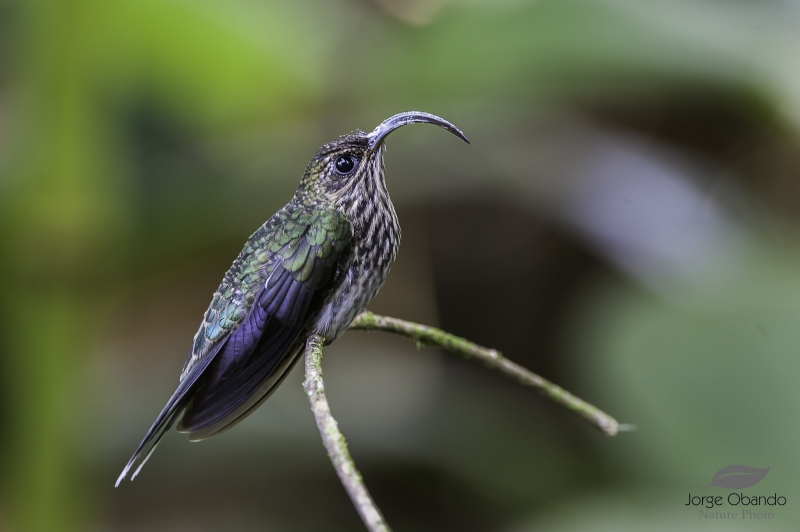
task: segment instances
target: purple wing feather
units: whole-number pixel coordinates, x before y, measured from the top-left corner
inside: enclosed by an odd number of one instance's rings
[[[352,259],[352,248],[349,244],[353,229],[344,217],[333,211],[317,215],[289,214],[296,220],[307,219],[308,223],[286,247],[273,249],[264,235],[265,226],[254,234],[228,274],[213,300],[186,364],[181,382],[135,452],[117,481],[117,486],[134,465],[138,465],[135,476],[164,434],[183,413],[178,430],[191,433],[190,439],[204,439],[229,428],[245,417],[274,391],[298,359],[311,319],[338,283],[345,264]],[[268,281],[256,293],[244,317],[220,336],[215,336],[220,329],[220,319],[229,319],[233,314],[220,314],[226,303],[219,299],[225,291],[226,283],[240,273],[249,280],[253,270],[240,270],[256,255],[255,245],[269,247],[270,251],[294,250],[293,254],[281,253],[282,260],[274,255]],[[323,228],[327,232],[328,248],[336,251],[319,257],[316,253],[323,242],[316,240]],[[316,231],[314,244],[302,241],[299,247],[296,239],[304,240],[311,226]],[[209,331],[207,338],[214,343],[208,345],[206,338],[206,326]]]
[[[263,290],[257,299],[258,303],[239,327],[232,332],[227,344],[212,363],[196,386],[179,426],[179,431],[194,433],[206,431],[212,427],[217,427],[213,434],[227,428],[241,417],[246,402],[261,399],[252,397],[276,368],[286,366],[281,364],[287,357],[294,357],[306,327],[308,310],[319,291],[311,289],[302,281],[295,280],[290,272],[279,267],[274,284]],[[273,387],[260,390],[262,396],[270,393]],[[283,370],[289,371],[292,364]]]

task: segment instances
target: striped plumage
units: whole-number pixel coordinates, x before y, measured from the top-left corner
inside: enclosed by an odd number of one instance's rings
[[[249,239],[218,287],[194,340],[178,386],[117,480],[117,486],[135,464],[134,478],[165,432],[181,417],[178,430],[189,433],[190,440],[201,440],[227,430],[248,415],[275,390],[298,360],[309,333],[319,333],[328,343],[340,336],[382,286],[395,259],[400,241],[400,227],[384,181],[383,153],[385,137],[396,128],[412,122],[434,123],[467,140],[463,133],[443,119],[425,113],[413,112],[393,116],[369,134],[357,131],[321,147],[309,163],[294,198],[262,225]]]

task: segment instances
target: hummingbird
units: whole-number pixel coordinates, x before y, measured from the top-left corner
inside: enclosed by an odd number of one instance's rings
[[[384,170],[385,138],[398,128],[413,122],[438,125],[469,144],[467,137],[456,126],[437,116],[422,112],[406,112],[389,117],[368,134],[358,129],[322,146],[308,163],[294,197],[251,235],[219,285],[195,335],[177,387],[114,484],[118,486],[135,465],[134,479],[165,433],[177,422],[179,432],[189,433],[189,441],[201,441],[229,429],[249,415],[274,392],[300,358],[306,339],[312,334],[323,336],[326,345],[338,338],[384,284],[399,249],[401,230],[385,183]]]

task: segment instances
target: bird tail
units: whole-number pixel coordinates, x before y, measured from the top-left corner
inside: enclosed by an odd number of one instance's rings
[[[210,353],[195,366],[183,379],[160,413],[118,478],[115,484],[117,488],[133,467],[137,466],[131,478],[133,480],[154,451],[162,437],[174,424],[183,412],[190,397],[188,393],[199,377],[211,362],[218,351],[219,345],[214,352]]]
[[[143,466],[152,454],[162,437],[172,426],[183,411],[186,403],[185,392],[179,399],[175,397],[181,389],[179,388],[161,412],[128,462],[115,483],[115,487],[118,487],[121,482],[135,465],[137,466],[131,477],[131,481],[136,477]]]

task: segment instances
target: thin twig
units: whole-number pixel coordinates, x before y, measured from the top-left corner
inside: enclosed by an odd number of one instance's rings
[[[633,426],[621,423],[596,407],[573,395],[557,385],[505,358],[496,350],[485,348],[436,328],[385,316],[381,316],[365,311],[356,317],[349,329],[359,330],[391,332],[405,336],[417,342],[418,346],[437,346],[447,351],[484,362],[488,366],[499,371],[525,385],[536,388],[548,398],[562,406],[575,412],[607,435],[614,436],[619,432],[633,430]]]
[[[340,479],[368,530],[372,532],[390,532],[390,529],[368,492],[364,483],[349,453],[345,439],[332,415],[325,394],[321,363],[324,339],[315,333],[307,339],[305,354],[305,375],[304,388],[309,399],[316,422],[329,456]]]

